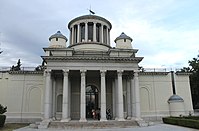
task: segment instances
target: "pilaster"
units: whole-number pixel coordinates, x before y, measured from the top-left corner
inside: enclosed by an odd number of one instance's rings
[[[50,70],[46,70],[45,72],[46,82],[45,92],[44,107],[44,119],[46,120],[50,119],[51,115],[51,107],[52,101],[49,101],[52,99],[49,99],[53,96],[51,96],[52,94],[52,86],[51,75],[51,71]]]
[[[134,86],[135,90],[135,95],[134,93],[135,97],[135,116],[137,120],[141,119],[140,103],[140,95],[139,82],[138,75],[138,71],[134,71],[134,80],[135,88]]]

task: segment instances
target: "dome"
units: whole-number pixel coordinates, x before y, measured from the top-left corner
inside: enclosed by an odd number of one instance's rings
[[[122,32],[120,36],[119,36],[114,40],[116,43],[117,40],[124,39],[129,39],[132,43],[133,39],[132,38],[128,36],[123,32]]]
[[[62,38],[66,40],[67,42],[67,38],[59,31],[56,32],[58,33],[53,34],[55,35],[50,36],[49,41],[51,41],[51,39],[56,38]]]
[[[168,100],[168,102],[176,101],[183,102],[184,100],[179,96],[175,94],[171,96]]]
[[[93,21],[91,20],[104,21],[102,22],[107,23],[111,30],[112,26],[111,23],[109,21],[102,17],[95,15],[82,15],[84,16],[80,16],[76,18],[75,18],[69,22],[68,26],[69,30],[73,23],[74,23],[78,21],[83,22],[84,20],[88,21],[87,20]]]

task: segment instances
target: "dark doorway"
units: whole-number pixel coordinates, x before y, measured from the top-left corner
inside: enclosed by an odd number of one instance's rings
[[[95,86],[91,85],[90,85],[86,87],[86,118],[93,118],[92,114],[92,110],[94,110],[98,109],[98,90]]]

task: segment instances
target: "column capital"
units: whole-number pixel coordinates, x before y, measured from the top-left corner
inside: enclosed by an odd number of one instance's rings
[[[51,74],[51,70],[45,70],[45,76],[50,76]]]
[[[63,75],[66,76],[68,76],[69,72],[69,70],[67,70],[63,69],[62,72],[63,70]]]
[[[139,71],[134,71],[134,77],[138,77],[138,75]]]
[[[101,77],[104,77],[106,73],[106,70],[100,70]]]
[[[86,70],[80,70],[81,76],[85,76],[86,74]]]
[[[120,76],[122,76],[123,72],[123,70],[117,70],[117,74]]]

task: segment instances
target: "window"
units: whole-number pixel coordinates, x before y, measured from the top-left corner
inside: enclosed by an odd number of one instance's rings
[[[56,41],[58,41],[58,38],[56,38]]]
[[[126,42],[126,39],[124,39],[124,42]]]

